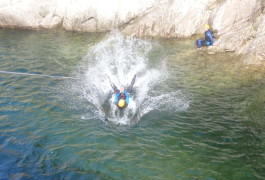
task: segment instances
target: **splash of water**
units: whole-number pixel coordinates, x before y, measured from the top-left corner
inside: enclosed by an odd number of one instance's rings
[[[80,98],[85,98],[88,103],[86,105],[89,110],[89,114],[87,118],[96,117],[104,120],[108,120],[118,124],[131,124],[136,122],[147,113],[155,109],[161,110],[161,108],[167,109],[172,107],[176,110],[180,109],[180,107],[185,109],[188,106],[185,100],[177,99],[180,94],[180,91],[161,95],[153,96],[149,95],[153,88],[167,78],[167,74],[166,67],[162,57],[158,62],[154,62],[148,57],[155,45],[153,43],[143,40],[131,37],[125,37],[117,32],[112,32],[102,41],[90,49],[80,65],[78,69],[78,73],[81,80],[73,84],[71,90],[78,94]],[[123,110],[119,110],[113,102],[115,94],[114,95],[109,80],[118,87],[127,87],[136,73],[137,76],[133,91],[130,95],[130,102],[127,108]],[[172,105],[166,108],[165,108],[163,103],[163,99],[168,96],[172,97],[168,103]]]

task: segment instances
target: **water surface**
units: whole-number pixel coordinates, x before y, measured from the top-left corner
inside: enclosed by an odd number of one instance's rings
[[[247,65],[240,56],[228,53],[217,53],[210,55],[208,50],[197,51],[193,46],[194,39],[140,39],[122,36],[118,31],[110,34],[99,34],[68,32],[56,30],[44,31],[6,30],[0,29],[0,38],[0,78],[0,179],[204,179],[208,180],[221,179],[265,179],[264,115],[265,89],[265,70],[263,65]],[[137,75],[134,91],[131,95],[131,105],[120,115],[112,101],[113,96],[107,75],[117,86],[128,85],[134,74]]]

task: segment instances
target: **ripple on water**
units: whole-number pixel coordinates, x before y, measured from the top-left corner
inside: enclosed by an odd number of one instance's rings
[[[146,40],[126,38],[119,34],[109,34],[103,39],[103,35],[57,31],[40,31],[0,30],[0,37],[6,44],[0,46],[1,70],[52,75],[75,75],[83,80],[59,79],[47,77],[0,74],[0,177],[7,179],[195,179],[265,179],[264,132],[264,69],[260,66],[246,65],[237,55],[220,53],[208,55],[207,50],[199,51],[193,50],[193,40],[177,39],[160,39]],[[119,84],[124,80],[129,82],[136,71],[140,73],[135,85],[136,91],[132,95],[136,108],[132,110],[139,114],[137,122],[133,124],[117,125],[106,121],[101,107],[108,109],[107,103],[112,103],[111,97],[107,95],[110,88],[108,80],[102,74],[106,69],[115,83]],[[120,63],[124,70],[116,77],[115,62]],[[106,92],[106,98],[92,93],[93,87],[98,88],[100,92]],[[91,101],[91,95],[99,96],[99,101]],[[130,66],[122,66],[129,62]],[[99,82],[99,86],[92,86]]]

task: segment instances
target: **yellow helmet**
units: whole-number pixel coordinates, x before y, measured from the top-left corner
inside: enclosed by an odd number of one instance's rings
[[[118,106],[122,108],[122,106],[123,108],[125,104],[125,100],[124,99],[120,99],[118,102]]]
[[[211,28],[210,27],[207,23],[205,26],[205,30],[206,28],[207,30]]]

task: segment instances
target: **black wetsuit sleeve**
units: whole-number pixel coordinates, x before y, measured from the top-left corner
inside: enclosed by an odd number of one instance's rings
[[[136,76],[135,74],[131,82],[131,83],[127,89],[125,90],[129,93],[133,92],[132,91],[133,86],[135,82]]]
[[[121,91],[113,84],[114,87],[113,88],[115,94],[119,93]]]
[[[119,93],[119,89],[115,86],[116,85],[112,83],[109,77],[108,77],[110,84],[115,94]]]

